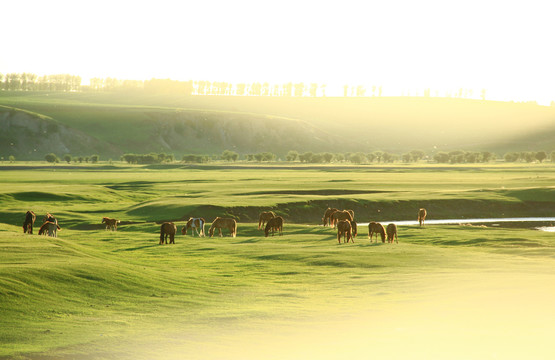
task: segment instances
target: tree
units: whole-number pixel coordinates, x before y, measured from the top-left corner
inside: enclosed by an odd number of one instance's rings
[[[505,162],[515,162],[519,159],[520,155],[519,153],[515,152],[509,152],[505,154],[504,157]]]
[[[99,155],[91,155],[91,157],[90,158],[92,163],[97,163],[99,160]]]
[[[12,155],[11,154],[8,158],[8,159],[10,163],[14,163],[15,161],[15,157]]]
[[[413,150],[408,153],[412,156],[413,161],[417,162],[425,157],[425,152],[421,150]]]
[[[239,154],[233,151],[228,150],[224,150],[221,156],[222,159],[228,161],[232,161],[236,162],[239,157]]]
[[[69,164],[71,162],[72,158],[70,154],[65,154],[63,158],[65,162],[66,161]]]
[[[449,154],[445,152],[437,152],[433,157],[436,162],[441,163],[445,163],[449,162]]]
[[[50,163],[58,163],[59,161],[58,157],[53,153],[48,153],[50,154],[45,155],[45,160]]]
[[[541,163],[547,158],[547,153],[544,151],[540,151],[535,154],[535,158]]]
[[[327,152],[323,154],[324,160],[325,162],[330,163],[331,163],[331,162],[334,158],[334,154]]]
[[[355,164],[360,164],[366,160],[366,157],[361,153],[354,153],[349,156],[349,161]]]
[[[312,158],[313,154],[312,152],[306,152],[304,153],[299,155],[299,160],[302,162],[310,162]]]
[[[377,161],[379,163],[382,161],[383,153],[382,151],[375,151],[372,153],[374,156],[374,157]]]
[[[287,153],[286,158],[287,161],[294,161],[298,158],[299,154],[297,151],[292,150]]]

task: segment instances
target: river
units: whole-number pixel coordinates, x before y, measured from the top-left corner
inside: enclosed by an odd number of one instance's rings
[[[492,226],[499,226],[500,223],[514,222],[527,223],[550,223],[547,225],[538,227],[535,229],[551,232],[555,232],[555,226],[552,225],[555,223],[555,217],[517,217],[513,218],[489,218],[449,219],[431,219],[425,221],[425,225],[455,224],[473,224],[477,223],[482,224],[488,223]],[[403,221],[383,221],[382,224],[394,223],[399,226],[419,225],[417,220],[405,220]],[[358,223],[359,226],[367,226],[369,223]]]

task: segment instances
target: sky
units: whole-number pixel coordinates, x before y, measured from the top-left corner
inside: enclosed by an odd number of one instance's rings
[[[0,73],[27,72],[43,75],[66,73],[82,76],[84,84],[91,77],[145,80],[153,78],[239,82],[266,82],[275,83],[296,82],[328,84],[328,88],[348,85],[382,86],[384,95],[421,94],[427,88],[439,96],[461,89],[472,90],[475,97],[485,88],[489,99],[509,101],[536,101],[543,105],[555,100],[555,23],[551,18],[553,6],[546,0],[503,1],[491,0],[407,0],[369,1],[259,0],[129,1],[110,0],[50,1],[19,0],[2,3]]]

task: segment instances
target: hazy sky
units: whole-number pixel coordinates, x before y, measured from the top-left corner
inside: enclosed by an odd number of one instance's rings
[[[205,0],[183,1],[53,0],[45,1],[19,0],[2,3],[0,73],[21,72],[44,74],[68,73],[84,77],[113,77],[125,79],[171,78],[181,80],[300,82],[310,83],[382,85],[385,93],[429,89],[443,95],[445,91],[462,88],[488,91],[488,98],[508,100],[535,100],[545,103],[555,99],[555,23],[552,19],[554,5],[550,1],[432,0],[367,1],[239,0],[217,1]]]

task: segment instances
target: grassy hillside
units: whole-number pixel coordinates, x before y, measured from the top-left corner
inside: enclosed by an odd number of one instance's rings
[[[555,246],[550,233],[524,228],[465,226],[399,226],[399,244],[370,243],[363,228],[354,243],[338,244],[335,231],[318,225],[326,205],[353,205],[358,221],[413,219],[420,205],[427,205],[430,218],[499,215],[511,216],[552,215],[554,172],[551,163],[528,166],[434,166],[282,167],[255,168],[240,166],[52,166],[15,164],[1,167],[0,176],[0,314],[0,359],[235,359],[348,358],[433,359],[458,358],[488,359],[494,356],[506,359],[554,357],[552,346],[555,285]],[[206,238],[177,235],[175,245],[159,245],[159,221],[175,219],[180,228],[191,214],[211,221],[215,216],[232,215],[239,219],[238,237]],[[63,230],[54,238],[21,233],[24,212],[30,209],[36,211],[38,225],[47,211],[56,215]],[[256,210],[274,208],[286,218],[283,236],[265,237],[252,220]],[[100,217],[111,216],[123,220],[117,232],[105,231]]]
[[[501,154],[510,151],[553,151],[555,146],[552,140],[555,134],[555,108],[535,105],[461,99],[393,97],[355,98],[298,98],[272,97],[160,96],[140,94],[1,92],[0,105],[24,110],[48,117],[60,125],[91,137],[85,144],[97,143],[103,156],[116,158],[124,152],[169,152],[179,157],[184,153],[220,153],[227,148],[243,154],[270,151],[282,156],[289,150],[321,152],[371,151],[378,150],[401,153],[416,149],[423,149],[429,152],[454,149],[495,151]],[[28,142],[15,132],[3,136],[12,143],[23,144]],[[72,153],[87,153],[95,147],[85,146],[81,149],[66,145]],[[28,157],[29,149],[13,154]]]

